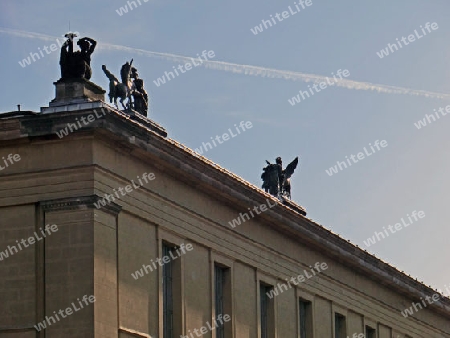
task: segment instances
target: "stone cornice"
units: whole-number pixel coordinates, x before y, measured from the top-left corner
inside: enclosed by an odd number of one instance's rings
[[[96,195],[87,196],[79,197],[58,199],[45,201],[41,201],[40,204],[43,210],[47,212],[55,211],[68,210],[79,210],[92,209],[96,208],[94,203],[98,203],[101,198]],[[100,209],[111,214],[115,216],[119,214],[121,210],[121,206],[111,202],[105,205]]]

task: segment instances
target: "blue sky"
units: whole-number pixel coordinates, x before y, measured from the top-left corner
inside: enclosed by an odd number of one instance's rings
[[[109,83],[100,68],[103,63],[118,76],[121,64],[132,58],[151,98],[151,118],[165,127],[170,137],[194,149],[242,121],[252,121],[253,128],[205,153],[207,157],[257,186],[261,186],[260,175],[266,159],[272,161],[280,155],[286,164],[296,156],[300,156],[301,166],[292,177],[293,200],[305,207],[310,218],[364,248],[364,240],[415,210],[423,210],[427,216],[368,248],[370,252],[429,285],[441,289],[450,284],[450,273],[447,268],[450,249],[447,242],[450,232],[446,202],[450,200],[450,159],[448,149],[450,117],[445,116],[419,130],[413,124],[434,110],[450,104],[450,29],[447,16],[450,4],[443,0],[426,1],[408,0],[366,2],[348,1],[312,1],[312,5],[256,35],[250,29],[295,4],[291,0],[266,3],[251,0],[244,3],[233,0],[223,3],[204,1],[141,0],[141,5],[121,16],[115,11],[128,4],[122,0],[94,1],[49,1],[1,0],[0,5],[0,49],[3,53],[0,71],[2,75],[0,111],[11,111],[20,103],[24,109],[37,111],[54,97],[53,82],[59,79],[59,49],[24,68],[18,64],[32,52],[56,42],[50,37],[60,37],[70,29],[98,41],[98,47],[92,57],[93,81],[106,89]],[[349,69],[351,82],[327,88],[292,107],[287,101],[313,84],[307,74],[329,77],[339,69]],[[185,59],[167,56],[158,57],[154,52],[189,57],[211,50],[216,54],[209,65],[195,68],[158,87],[152,82],[175,66],[186,63]],[[356,154],[377,140],[386,140],[389,146],[330,177],[325,171],[352,154]],[[412,34],[428,22],[438,24],[438,29],[381,59],[376,54],[398,38]],[[406,94],[391,93],[387,86],[405,87]],[[271,76],[244,65],[273,69]],[[429,96],[415,94],[414,90],[430,92]],[[380,92],[361,82],[376,84]],[[285,70],[287,79],[278,77]]]

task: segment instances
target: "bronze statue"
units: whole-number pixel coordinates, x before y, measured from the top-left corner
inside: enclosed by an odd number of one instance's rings
[[[120,102],[124,110],[130,111],[132,109],[145,116],[147,116],[148,106],[148,95],[144,88],[144,81],[140,79],[136,68],[132,67],[133,59],[130,62],[126,62],[122,67],[120,72],[121,74],[121,84],[119,81],[113,74],[108,71],[105,65],[101,66],[104,72],[110,81],[110,91],[109,96],[111,104],[113,102],[118,109],[117,98],[120,98]],[[126,105],[124,103],[124,99],[128,99]]]
[[[277,157],[276,164],[272,164],[266,160],[267,166],[263,169],[263,173],[261,176],[263,183],[262,188],[267,192],[274,196],[278,196],[285,197],[291,199],[291,191],[290,178],[294,172],[298,164],[298,157],[296,157],[283,171],[282,166],[282,161],[281,157]]]
[[[105,65],[102,65],[102,69],[110,81],[109,88],[110,86],[110,91],[108,95],[110,99],[110,103],[114,103],[118,110],[117,98],[120,98],[120,102],[124,110],[131,109],[131,94],[133,85],[131,81],[131,70],[132,68],[133,58],[130,63],[126,62],[122,67],[120,72],[121,76],[122,82],[121,82],[107,69]],[[127,104],[125,107],[124,100],[127,99]]]
[[[144,88],[144,84],[142,79],[136,79],[134,82],[135,88],[132,93],[134,101],[133,106],[136,111],[145,116],[147,116],[148,110],[148,95]]]
[[[133,108],[142,115],[147,116],[148,108],[148,95],[144,88],[144,80],[140,79],[136,68],[132,67],[131,70],[131,76],[134,80],[133,83],[133,87],[132,94],[134,102],[133,103]]]
[[[73,41],[76,36],[74,33],[69,33],[64,36],[68,39],[61,47],[60,63],[61,69],[61,79],[82,78],[89,80],[93,74],[90,66],[91,56],[96,46],[96,41],[87,37],[80,39],[77,43],[81,50],[74,52],[73,47]]]

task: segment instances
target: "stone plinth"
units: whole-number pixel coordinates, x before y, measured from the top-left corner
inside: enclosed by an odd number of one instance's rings
[[[98,101],[104,101],[104,97],[105,91],[99,86],[85,79],[80,78],[78,79],[68,79],[60,80],[54,83],[56,90],[56,95],[55,99],[50,102],[49,106],[52,107],[65,105],[69,104],[78,103]]]

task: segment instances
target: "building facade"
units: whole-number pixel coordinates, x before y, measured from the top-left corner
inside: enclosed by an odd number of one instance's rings
[[[287,205],[168,137],[164,129],[146,118],[121,112],[106,105],[99,90],[80,80],[75,89],[83,91],[81,96],[66,88],[61,90],[50,106],[38,112],[13,112],[0,115],[0,323],[0,338],[112,337],[193,338],[342,338],[346,337],[389,338],[450,338],[450,300],[362,250],[306,217],[303,209],[293,204]]]

